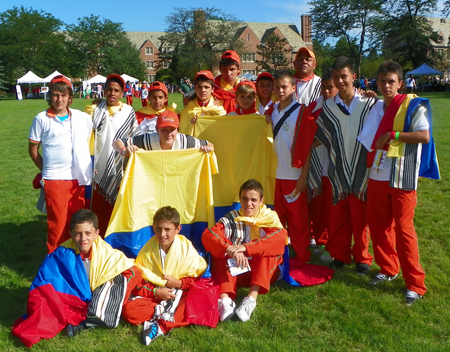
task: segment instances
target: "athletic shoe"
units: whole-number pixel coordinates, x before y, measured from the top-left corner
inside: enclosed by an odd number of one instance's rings
[[[87,328],[83,321],[82,323],[78,325],[74,325],[68,324],[66,327],[66,333],[69,338],[72,338],[83,330],[87,329]]]
[[[316,242],[314,238],[311,238],[309,247],[307,248],[312,249],[318,248],[317,247],[317,246]]]
[[[256,307],[256,302],[252,297],[248,296],[246,297],[245,297],[241,303],[241,305],[237,308],[236,313],[236,314],[241,321],[244,322],[248,321],[250,318],[252,313]]]
[[[160,336],[163,335],[163,332],[156,321],[147,321],[145,322],[144,323],[144,328],[141,334],[142,343],[147,346],[155,339]]]
[[[375,286],[387,281],[391,281],[397,278],[398,274],[397,274],[393,276],[389,276],[385,274],[381,273],[377,273],[369,282],[370,285],[374,285]]]
[[[235,312],[236,306],[235,302],[229,297],[228,297],[223,298],[218,300],[219,317],[221,322],[225,322],[231,319]]]
[[[330,268],[335,269],[342,269],[344,267],[345,263],[341,261],[335,259],[329,264]]]
[[[359,276],[360,275],[365,275],[370,269],[371,268],[370,265],[363,263],[356,263],[356,270]]]
[[[423,298],[423,296],[415,292],[408,289],[407,288],[405,298],[405,302],[406,306],[410,307],[411,306],[418,300]]]

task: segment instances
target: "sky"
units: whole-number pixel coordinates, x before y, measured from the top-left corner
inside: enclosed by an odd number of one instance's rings
[[[112,0],[108,1],[84,0],[67,1],[61,0],[46,0],[42,1],[28,0],[15,0],[12,5],[10,1],[0,1],[0,12],[10,9],[14,6],[41,10],[52,15],[67,24],[76,24],[78,18],[90,16],[91,14],[117,22],[122,22],[124,31],[165,31],[167,25],[165,20],[167,16],[174,12],[174,7],[190,8],[207,7],[215,7],[228,14],[232,14],[239,20],[246,22],[261,22],[294,23],[301,31],[300,16],[307,13],[310,8],[306,0],[287,0],[281,3],[271,0],[250,0],[244,1],[190,0],[185,2],[172,0],[159,1],[139,0],[127,1]],[[227,8],[224,4],[239,5],[231,9]]]

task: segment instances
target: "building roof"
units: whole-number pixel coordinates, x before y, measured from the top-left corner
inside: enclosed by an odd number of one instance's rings
[[[140,49],[144,43],[148,40],[150,40],[159,50],[159,48],[161,44],[160,40],[158,38],[164,35],[166,33],[164,32],[126,32],[127,35],[129,39],[132,43],[137,49]]]
[[[427,17],[427,19],[430,23],[433,32],[438,32],[436,33],[442,32],[443,36],[442,35],[443,42],[441,43],[437,43],[432,40],[431,41],[432,44],[438,46],[449,46],[450,34],[450,19],[448,18],[436,17]]]

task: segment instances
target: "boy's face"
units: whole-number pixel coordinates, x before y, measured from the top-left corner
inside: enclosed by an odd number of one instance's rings
[[[105,91],[105,94],[106,102],[108,106],[115,106],[119,104],[119,100],[123,95],[123,91],[121,87],[117,82],[111,81],[107,84]]]
[[[332,79],[327,79],[329,80],[322,80],[321,87],[321,93],[323,97],[324,101],[325,100],[335,97],[338,92],[338,90],[335,86]]]
[[[293,94],[295,90],[295,86],[291,83],[291,80],[287,77],[283,78],[274,80],[274,93],[279,102],[285,102],[291,99]]]
[[[150,92],[150,103],[151,107],[155,110],[160,110],[164,108],[168,101],[168,98],[163,91],[159,90],[154,90]]]
[[[299,54],[299,55],[294,61],[294,67],[296,71],[296,73],[299,78],[303,78],[308,77],[312,75],[316,66],[316,60],[307,53],[303,52]]]
[[[399,78],[397,74],[393,73],[389,73],[385,74],[379,74],[377,82],[378,86],[382,94],[384,99],[391,99],[395,97],[403,83]]]
[[[167,220],[161,220],[153,224],[153,229],[156,239],[160,245],[163,250],[167,253],[174,240],[175,236],[179,233],[181,229],[181,224],[177,227],[171,222]]]
[[[177,129],[173,127],[164,127],[160,129],[157,128],[156,131],[158,134],[160,138],[160,144],[163,150],[167,150],[171,149],[178,133],[178,129]]]
[[[80,223],[75,225],[71,232],[71,236],[76,246],[80,252],[84,255],[88,254],[94,242],[97,238],[99,234],[100,230],[94,228],[93,224],[88,222],[83,222],[85,223]]]
[[[340,70],[332,70],[332,79],[335,86],[339,91],[340,92],[348,92],[352,90],[353,90],[353,82],[356,78],[356,73],[353,73],[346,67]]]
[[[240,74],[240,68],[236,65],[233,65],[235,64],[227,66],[223,65],[220,67],[220,71],[223,79],[230,85],[233,86],[235,85],[237,76]]]
[[[72,100],[69,95],[68,93],[63,93],[58,91],[54,91],[52,92],[51,101],[51,106],[55,114],[58,114],[62,112],[69,106]]]
[[[257,215],[260,209],[260,206],[264,203],[264,198],[260,196],[259,192],[255,190],[243,190],[240,195],[240,203],[242,211],[244,216],[252,217]]]
[[[240,94],[237,96],[238,106],[242,109],[247,109],[251,108],[256,99],[256,97],[254,93],[253,93],[245,95],[246,94]]]
[[[196,83],[194,88],[197,98],[200,102],[206,102],[210,100],[213,90],[213,88],[211,84],[206,81],[200,81]]]
[[[257,93],[260,98],[265,99],[270,99],[272,95],[274,86],[274,83],[269,79],[261,79],[257,84]]]

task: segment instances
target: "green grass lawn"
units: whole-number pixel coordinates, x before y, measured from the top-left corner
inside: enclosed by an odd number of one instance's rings
[[[426,272],[428,291],[425,298],[409,309],[404,304],[404,280],[400,278],[378,289],[368,289],[369,277],[359,277],[352,266],[336,273],[331,281],[319,286],[300,288],[293,288],[283,282],[276,283],[269,294],[259,297],[258,306],[249,322],[244,323],[234,320],[218,325],[216,329],[193,326],[173,330],[168,337],[155,340],[149,348],[141,345],[139,338],[140,328],[121,322],[117,330],[97,329],[84,332],[70,340],[62,333],[51,340],[43,340],[32,348],[36,351],[142,351],[151,349],[161,351],[417,351],[450,351],[450,309],[446,306],[450,300],[450,217],[449,213],[450,199],[449,165],[450,161],[450,121],[448,114],[450,107],[450,93],[430,93],[420,95],[430,98],[433,111],[434,136],[440,163],[442,180],[434,181],[423,179],[419,180],[418,201],[415,218],[422,264]],[[34,208],[39,193],[31,187],[31,182],[38,171],[27,154],[29,128],[35,115],[47,107],[44,100],[0,100],[0,256],[0,351],[28,350],[10,332],[13,322],[26,312],[26,303],[29,287],[46,253],[46,218]],[[76,98],[72,107],[81,109],[90,101]],[[182,109],[181,94],[175,94],[169,97]],[[134,109],[140,109],[140,100],[134,98]],[[238,300],[242,299],[247,291],[242,288]],[[379,268],[374,264],[370,274],[375,274]]]

